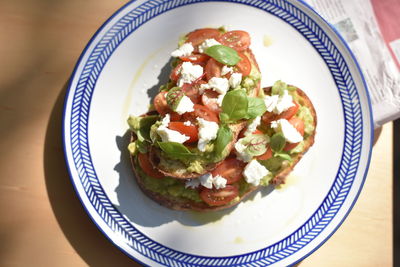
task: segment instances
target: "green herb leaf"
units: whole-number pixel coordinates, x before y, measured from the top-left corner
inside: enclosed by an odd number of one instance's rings
[[[174,87],[170,89],[166,95],[166,98],[168,106],[172,108],[171,109],[175,111],[180,101],[184,95],[183,91],[178,87]]]
[[[266,167],[269,171],[274,172],[278,171],[281,169],[283,160],[281,158],[277,157],[273,157],[266,160],[259,160],[259,163]]]
[[[291,156],[287,153],[279,152],[281,153],[275,153],[274,156],[277,157],[278,157],[284,160],[292,161],[292,160]]]
[[[246,93],[244,90],[235,90],[228,92],[225,96],[222,102],[222,112],[220,115],[221,121],[228,122],[234,122],[241,119],[245,118],[247,115],[248,105],[248,101]]]
[[[274,152],[278,152],[282,151],[286,143],[286,140],[283,134],[281,133],[276,133],[271,137],[271,141],[270,144],[271,148]]]
[[[238,55],[237,51],[229,47],[222,45],[215,45],[206,49],[205,53],[219,62],[226,65],[231,66],[236,65],[241,59],[242,58]]]
[[[191,157],[196,156],[189,149],[182,144],[175,142],[158,142],[158,144],[162,151],[163,151],[170,157],[174,159],[183,159],[187,160],[188,157]]]
[[[280,80],[279,80],[275,82],[271,89],[271,94],[274,95],[283,95],[284,90],[287,90],[287,84],[283,82]]]
[[[263,115],[266,111],[267,110],[263,99],[255,97],[248,97],[248,103],[247,118],[251,119]]]
[[[247,146],[246,151],[246,153],[253,156],[257,156],[261,155],[265,153],[267,149],[267,146],[266,146],[269,141],[269,137],[265,135],[261,134],[256,134],[254,135],[250,135],[241,140],[241,143],[246,146]]]
[[[232,132],[228,126],[224,125],[219,128],[217,135],[217,137],[214,144],[215,144],[214,152],[215,158],[215,162],[219,161],[223,158],[225,153],[224,152],[227,147],[227,146],[231,141],[233,136]]]

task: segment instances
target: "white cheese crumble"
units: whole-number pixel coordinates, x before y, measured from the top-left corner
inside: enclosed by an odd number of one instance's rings
[[[277,95],[267,96],[264,97],[264,101],[268,112],[272,112],[276,114],[279,114],[287,110],[294,105],[292,96],[289,94],[287,90],[284,90],[284,92],[282,96]]]
[[[187,56],[191,55],[194,50],[194,48],[191,43],[185,43],[177,49],[172,52],[171,55],[173,57],[178,57]]]
[[[232,74],[229,79],[229,84],[231,88],[235,88],[239,86],[241,84],[242,78],[242,74],[240,73],[232,73]]]
[[[272,128],[277,132],[282,132],[287,142],[292,143],[297,143],[302,141],[303,137],[297,130],[288,120],[284,119],[279,119],[279,120],[271,122],[271,128]]]
[[[198,149],[202,152],[206,151],[206,146],[210,141],[215,139],[217,137],[217,133],[219,128],[218,124],[214,122],[207,121],[202,118],[197,118],[197,119],[199,126],[199,130],[198,134],[199,138],[198,143]]]
[[[217,103],[221,108],[223,100],[226,94],[221,94],[219,95],[218,95],[217,99]]]
[[[269,173],[268,169],[267,169],[256,160],[252,160],[251,162],[247,164],[245,168],[244,167],[243,175],[247,183],[249,183],[255,186],[257,186],[260,184],[260,180],[264,177],[269,174]]]
[[[177,131],[172,130],[167,128],[169,123],[170,123],[170,115],[166,114],[162,121],[162,124],[158,127],[156,131],[159,136],[160,136],[163,142],[172,142],[183,143],[186,141],[190,139],[190,137],[182,134]]]
[[[248,125],[246,130],[244,134],[246,136],[251,135],[257,128],[260,125],[261,121],[261,116],[259,116],[257,117],[252,120],[251,121]]]
[[[184,62],[181,67],[180,72],[180,77],[178,80],[177,84],[179,87],[183,86],[184,83],[191,83],[203,75],[203,67],[199,65],[194,65],[190,62]]]
[[[189,126],[193,125],[192,124],[190,121],[186,121],[185,120],[184,125]]]
[[[219,93],[220,94],[225,94],[229,89],[229,83],[227,79],[226,78],[214,77],[208,81],[209,88]]]
[[[219,175],[218,175],[213,178],[213,184],[216,189],[218,189],[225,188],[227,183],[227,179],[226,179],[223,177]]]
[[[221,74],[221,76],[223,76],[229,73],[232,73],[233,72],[233,68],[231,67],[229,67],[225,65],[222,67]]]
[[[212,189],[214,185],[214,188],[219,189],[225,188],[227,183],[227,179],[219,175],[213,177],[211,173],[208,173],[203,175],[198,178],[192,179],[187,180],[185,184],[185,188],[191,187],[192,188],[197,188],[200,184],[205,187],[209,189]]]
[[[200,53],[205,53],[206,49],[208,49],[210,47],[217,45],[221,45],[221,43],[220,43],[214,39],[207,39],[204,41],[198,46],[198,49]]]
[[[242,143],[242,140],[245,138],[241,138],[235,143],[234,148],[235,146],[236,155],[238,159],[244,162],[248,162],[252,160],[252,155],[249,155],[246,151],[247,146]]]
[[[213,183],[213,177],[211,173],[208,173],[203,175],[198,178],[200,181],[201,185],[209,189],[212,189]]]
[[[177,107],[176,107],[175,111],[179,114],[181,115],[187,112],[190,112],[194,111],[194,105],[190,98],[185,95],[180,99],[180,100]]]
[[[185,184],[185,188],[189,188],[187,187],[193,188],[193,189],[198,187],[200,184],[200,179],[194,178],[195,179],[190,179],[186,180]]]

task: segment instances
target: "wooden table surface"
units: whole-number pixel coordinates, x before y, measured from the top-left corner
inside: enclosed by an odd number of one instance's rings
[[[99,26],[115,11],[127,1],[117,0],[55,1],[47,0],[1,0],[0,5],[0,139],[0,245],[0,266],[131,266],[136,264],[113,246],[99,231],[88,217],[76,196],[69,179],[64,161],[61,139],[61,126],[62,108],[67,82],[74,66],[83,48]],[[386,124],[374,149],[370,170],[363,190],[355,207],[338,231],[317,251],[302,262],[300,266],[392,266],[392,124]]]

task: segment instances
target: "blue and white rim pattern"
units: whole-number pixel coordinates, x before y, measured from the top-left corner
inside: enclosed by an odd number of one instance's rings
[[[345,132],[344,149],[339,169],[333,185],[323,202],[317,210],[303,226],[286,238],[266,248],[246,254],[229,257],[206,257],[187,254],[166,247],[150,239],[130,224],[111,203],[100,184],[93,165],[88,144],[88,123],[91,99],[98,78],[106,62],[120,43],[145,22],[169,10],[185,5],[208,1],[202,0],[149,0],[129,12],[108,30],[90,53],[81,72],[78,77],[74,77],[78,82],[72,98],[71,119],[69,123],[70,131],[70,141],[71,147],[65,149],[72,151],[73,163],[86,194],[99,215],[110,228],[126,241],[129,246],[139,253],[152,260],[164,265],[177,266],[202,265],[216,265],[220,266],[245,265],[253,266],[268,265],[278,262],[303,248],[320,234],[333,219],[343,204],[352,186],[358,168],[361,152],[363,132],[362,112],[358,94],[352,77],[345,61],[335,45],[319,26],[310,17],[297,7],[283,0],[236,0],[228,1],[255,7],[265,11],[285,21],[302,34],[319,53],[329,68],[338,89],[343,105],[345,125]]]

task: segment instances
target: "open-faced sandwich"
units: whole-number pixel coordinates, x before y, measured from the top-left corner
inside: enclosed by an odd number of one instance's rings
[[[303,91],[294,86],[278,81],[271,87],[260,89],[261,74],[254,56],[250,49],[250,35],[244,31],[227,31],[222,28],[218,29],[205,28],[193,31],[182,38],[177,49],[170,54],[174,58],[169,81],[160,88],[160,92],[154,99],[152,108],[145,114],[138,117],[130,116],[128,121],[132,134],[129,146],[133,168],[138,185],[150,198],[163,205],[173,209],[207,211],[228,208],[238,203],[251,192],[262,186],[284,184],[285,178],[313,143],[317,119],[313,105]]]

